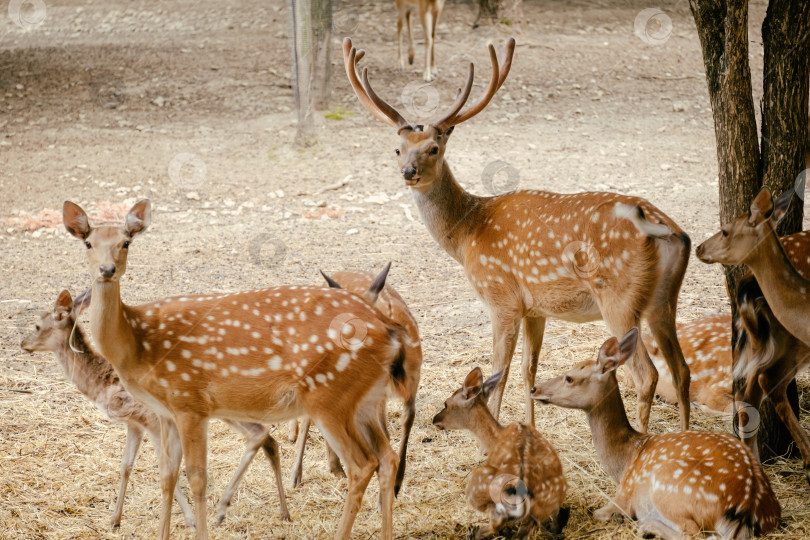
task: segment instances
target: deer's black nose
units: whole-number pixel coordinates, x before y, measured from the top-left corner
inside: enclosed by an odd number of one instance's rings
[[[108,278],[112,277],[115,273],[116,268],[114,264],[108,266],[106,265],[100,265],[99,270],[102,277]]]
[[[416,168],[410,167],[402,167],[401,171],[405,179],[410,180],[416,175]]]

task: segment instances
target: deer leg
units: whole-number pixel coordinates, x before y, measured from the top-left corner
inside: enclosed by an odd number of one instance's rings
[[[545,321],[545,317],[527,317],[523,319],[523,331],[524,341],[522,363],[521,367],[524,383],[526,410],[525,422],[531,426],[535,426],[534,411],[534,401],[531,396],[531,389],[535,383],[539,355],[542,345],[544,333]]]
[[[345,477],[346,475],[344,471],[339,457],[327,442],[326,447],[328,464],[330,472],[336,477],[339,478]]]
[[[207,429],[208,419],[194,414],[183,414],[177,416],[175,420],[179,434],[186,466],[186,473],[193,498],[197,540],[208,540],[207,521],[207,503],[206,499],[207,477]]]
[[[160,437],[158,441],[160,482],[162,495],[160,520],[158,534],[158,540],[168,540],[170,535],[172,497],[178,489],[177,482],[182,454],[182,450],[176,426],[171,419],[160,417]]]
[[[404,60],[402,52],[402,41],[403,19],[403,13],[400,11],[397,22],[397,33],[398,53],[398,57],[401,71],[405,70]]]
[[[126,441],[121,466],[121,483],[115,509],[112,516],[111,523],[113,528],[119,528],[123,509],[126,490],[133,464],[137,455],[144,434],[142,429],[134,423],[128,423],[127,428]]]
[[[684,536],[681,531],[673,528],[662,520],[654,518],[646,518],[638,521],[638,526],[639,534],[644,537],[649,537],[653,536],[661,538],[665,540],[681,540]]]
[[[785,370],[777,370],[777,373],[773,373],[769,370],[759,376],[762,387],[772,401],[779,417],[785,425],[799,448],[803,461],[803,467],[806,478],[810,484],[810,438],[805,430],[801,425],[789,403],[786,392],[789,384],[795,374]]]
[[[310,427],[311,421],[309,417],[304,417],[302,420],[298,435],[296,442],[296,461],[291,474],[292,484],[295,489],[300,486],[302,479],[302,470],[304,453]]]
[[[431,35],[431,40],[432,44],[431,49],[431,66],[432,70],[431,73],[434,77],[438,75],[438,70],[435,61],[435,42],[436,28],[438,24],[438,20],[441,12],[436,11],[433,16],[433,21]]]
[[[274,438],[267,433],[262,442],[262,448],[270,461],[272,466],[278,490],[280,505],[280,512],[282,520],[287,521],[292,521],[288,510],[285,491],[284,491],[279,452],[278,445]]]
[[[402,432],[399,453],[399,463],[397,468],[397,472],[395,486],[395,495],[397,497],[403,483],[406,464],[406,456],[408,443],[410,434],[415,418],[415,393],[406,401],[403,407],[402,418]]]
[[[742,400],[736,400],[735,405],[737,409],[736,426],[738,435],[751,450],[755,458],[760,462],[760,458],[757,435],[759,424],[759,411],[763,396],[763,388],[756,377],[752,384],[748,386],[742,396]],[[753,419],[751,413],[755,413]]]
[[[408,59],[409,65],[413,65],[414,61],[414,50],[412,33],[411,18],[411,10],[407,10],[405,14],[405,20],[407,28],[408,38]]]
[[[674,305],[671,309],[658,309],[650,310],[646,318],[656,341],[670,369],[679,407],[681,430],[685,431],[689,428],[690,414],[690,373],[689,368],[685,361],[677,336],[675,320]],[[667,308],[671,305],[667,304]]]
[[[292,443],[297,441],[299,431],[299,426],[298,419],[294,419],[289,421],[288,426],[288,441]]]
[[[433,43],[433,14],[428,11],[427,13],[420,14],[425,35],[425,69],[423,77],[423,81],[430,82],[432,79],[432,64],[431,66]]]
[[[370,423],[367,427],[368,437],[372,442],[372,446],[376,449],[378,465],[377,470],[380,487],[378,506],[382,516],[382,525],[381,538],[393,539],[393,507],[395,495],[395,482],[397,470],[397,457],[390,445],[385,420],[385,401],[382,401],[379,407],[382,423]]]
[[[504,372],[488,403],[489,408],[495,419],[498,420],[501,403],[509,372],[509,368],[517,340],[521,316],[510,313],[492,313],[493,333],[493,348],[494,360],[493,373]]]

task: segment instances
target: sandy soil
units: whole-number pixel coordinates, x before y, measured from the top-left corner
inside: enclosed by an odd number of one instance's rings
[[[123,287],[125,301],[136,303],[171,294],[234,290],[280,284],[320,283],[317,270],[376,269],[393,260],[390,280],[409,303],[420,324],[425,350],[425,366],[406,485],[395,506],[395,530],[399,537],[439,538],[463,536],[483,517],[465,505],[462,492],[468,473],[480,460],[473,440],[463,433],[436,432],[429,419],[474,365],[490,371],[491,335],[487,314],[458,266],[430,238],[398,173],[393,152],[398,137],[361,108],[344,77],[336,43],[332,118],[318,120],[317,145],[303,150],[292,146],[294,120],[289,71],[288,16],[281,2],[59,1],[47,2],[43,25],[23,30],[3,14],[0,30],[0,263],[3,270],[0,328],[0,536],[7,538],[153,537],[157,525],[159,491],[156,461],[148,443],[133,474],[120,531],[110,532],[107,522],[116,493],[124,430],[111,423],[65,381],[50,354],[27,355],[18,349],[21,336],[64,287],[76,293],[90,285],[82,247],[51,218],[51,226],[30,232],[21,227],[46,210],[58,211],[64,199],[114,212],[145,196],[155,203],[152,229],[134,242]],[[486,111],[454,132],[447,157],[457,177],[472,191],[481,194],[519,187],[570,192],[598,189],[645,196],[679,223],[697,243],[713,232],[718,222],[714,135],[698,40],[686,1],[664,1],[659,6],[672,21],[672,32],[657,46],[633,34],[634,21],[647,2],[588,0],[527,1],[511,77]],[[470,58],[486,74],[486,40],[501,40],[517,30],[505,25],[470,30],[476,13],[472,3],[448,3],[439,28],[436,55],[441,77],[413,101],[406,97],[421,86],[421,37],[414,67],[398,71],[393,1],[347,2],[341,9],[341,32],[369,51],[368,65],[377,91],[423,120],[450,103]],[[269,467],[263,458],[252,466],[223,526],[211,530],[215,538],[327,538],[336,528],[346,484],[329,476],[320,438],[315,436],[306,463],[305,484],[288,494],[293,523],[281,523]],[[544,407],[536,423],[559,450],[570,485],[570,538],[633,537],[633,523],[595,524],[590,515],[616,487],[597,463],[583,414]],[[554,321],[548,323],[539,376],[546,377],[593,355],[607,335],[603,323],[578,325]],[[691,260],[678,307],[682,321],[728,309],[720,270]],[[795,460],[766,467],[785,509],[781,537],[807,537],[806,484]],[[210,500],[217,499],[237,462],[242,443],[220,423],[212,424]],[[354,529],[356,538],[374,537],[380,526],[373,481]],[[751,42],[756,98],[760,93],[762,1],[752,1]],[[522,389],[513,371],[502,415],[507,422],[523,418]],[[657,403],[650,424],[656,432],[677,430],[677,409]],[[272,429],[283,443],[284,471],[292,467],[293,450],[283,426]],[[729,429],[725,420],[694,413],[698,428]],[[512,175],[486,176],[496,161],[508,163]],[[192,537],[175,509],[174,537]],[[391,407],[391,429],[398,434],[398,407]]]

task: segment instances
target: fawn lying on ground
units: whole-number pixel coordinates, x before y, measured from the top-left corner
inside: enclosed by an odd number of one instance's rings
[[[433,424],[440,429],[465,429],[472,432],[488,455],[486,462],[472,471],[466,487],[466,495],[470,505],[489,515],[489,524],[477,531],[476,538],[483,538],[498,534],[501,529],[512,524],[520,524],[516,537],[528,538],[536,526],[549,522],[552,533],[559,533],[568,521],[568,508],[559,508],[565,497],[567,485],[557,453],[548,441],[532,426],[522,423],[503,426],[493,417],[487,406],[487,401],[503,375],[501,371],[484,382],[480,368],[475,368],[466,377],[463,386],[444,402],[444,407],[433,419]]]
[[[611,477],[620,484],[614,499],[594,513],[594,518],[602,522],[617,513],[638,519],[639,532],[672,539],[712,530],[724,538],[745,539],[757,534],[770,532],[779,524],[781,509],[767,478],[749,449],[739,440],[728,434],[691,431],[655,435],[638,433],[629,424],[614,371],[632,356],[638,340],[638,330],[633,328],[619,341],[612,337],[602,345],[596,362],[583,362],[561,376],[539,383],[532,390],[533,398],[540,402],[586,411],[598,458]]]
[[[90,302],[90,292],[77,299],[75,307],[69,292],[65,290],[59,295],[52,312],[44,313],[32,332],[23,339],[20,347],[27,352],[42,351],[53,352],[66,377],[112,421],[127,424],[127,433],[121,468],[121,483],[112,521],[113,528],[120,526],[125,494],[132,467],[145,433],[149,434],[156,451],[160,450],[160,427],[157,415],[138,402],[127,392],[113,366],[91,348],[80,325],[76,321],[80,305]],[[290,519],[281,478],[278,447],[275,441],[261,425],[244,422],[225,421],[244,436],[248,442],[238,469],[229,483],[217,507],[217,524],[222,521],[245,471],[260,447],[264,449],[273,467],[278,488],[282,518],[286,520]],[[191,508],[179,486],[175,484],[175,496],[189,526],[195,525]]]

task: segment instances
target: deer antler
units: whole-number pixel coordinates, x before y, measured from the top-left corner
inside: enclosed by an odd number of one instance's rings
[[[378,96],[372,89],[368,80],[367,69],[363,70],[363,80],[362,85],[357,73],[357,62],[364,56],[365,52],[354,48],[350,38],[345,38],[343,45],[345,69],[349,80],[362,105],[377,118],[381,121],[400,130],[406,127],[410,127],[410,123],[395,109]]]
[[[503,62],[499,70],[499,63],[493,44],[488,45],[492,67],[492,78],[485,94],[476,104],[459,113],[469,95],[473,80],[474,73],[471,65],[470,73],[464,91],[459,92],[459,97],[447,113],[441,118],[432,124],[437,129],[442,132],[475,116],[486,107],[494,95],[502,85],[510,71],[512,59],[515,47],[515,38],[509,38],[505,46],[506,50]]]

